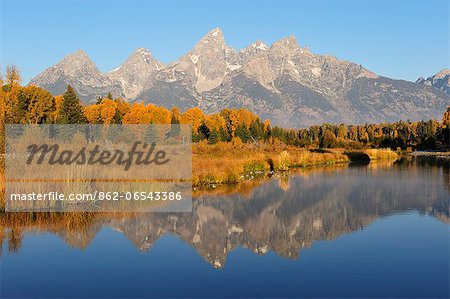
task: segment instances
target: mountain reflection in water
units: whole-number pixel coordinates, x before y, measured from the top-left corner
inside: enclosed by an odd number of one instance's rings
[[[448,162],[441,162],[421,160],[403,160],[391,165],[371,164],[367,166],[344,166],[307,169],[283,178],[274,178],[258,182],[250,182],[233,188],[227,187],[216,188],[213,192],[196,191],[192,213],[99,214],[80,225],[58,218],[46,220],[44,216],[20,216],[9,214],[0,215],[0,237],[8,251],[20,251],[24,232],[51,232],[62,238],[71,247],[86,248],[103,227],[110,227],[122,233],[141,251],[148,251],[159,238],[168,233],[176,235],[194,248],[209,263],[217,268],[224,267],[229,252],[238,247],[246,247],[258,254],[264,255],[271,250],[283,257],[297,260],[303,247],[312,247],[314,241],[335,239],[343,234],[362,229],[379,218],[396,213],[415,211],[433,216],[449,224],[450,172]]]

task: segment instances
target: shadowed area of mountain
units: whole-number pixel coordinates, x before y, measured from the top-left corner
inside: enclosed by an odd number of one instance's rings
[[[198,102],[197,98],[190,93],[185,87],[177,82],[169,82],[159,81],[155,82],[151,89],[145,90],[138,95],[135,101],[138,102],[144,102],[151,103],[169,108],[175,106],[179,108],[184,110],[188,108],[198,106]]]
[[[360,112],[363,111],[370,111],[370,118],[372,122],[378,122],[393,121],[397,119],[408,120],[428,120],[430,116],[435,115],[436,104],[444,110],[443,105],[450,102],[444,100],[447,96],[441,91],[429,86],[421,86],[408,81],[396,80],[384,77],[376,78],[363,78],[357,79],[348,93],[347,98],[351,105],[352,112],[355,117],[353,121],[361,123],[367,119],[368,115]]]

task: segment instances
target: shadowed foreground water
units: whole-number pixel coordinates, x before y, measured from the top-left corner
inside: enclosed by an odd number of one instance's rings
[[[449,298],[449,219],[450,173],[448,164],[413,161],[405,161],[390,165],[348,166],[307,170],[283,179],[276,178],[262,182],[257,186],[236,192],[215,190],[216,195],[198,195],[194,201],[192,213],[161,213],[100,217],[84,227],[75,229],[64,225],[15,223],[5,228],[2,254],[0,258],[2,271],[1,298],[29,297],[34,298],[79,298],[206,297],[314,297],[319,298],[364,297]]]

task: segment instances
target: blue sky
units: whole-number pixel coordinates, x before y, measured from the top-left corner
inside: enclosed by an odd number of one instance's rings
[[[330,54],[339,58],[356,62],[381,75],[400,79],[413,80],[420,76],[427,76],[449,67],[450,0],[365,0],[269,1],[206,0],[196,1],[90,0],[63,1],[53,0],[0,0],[1,5],[0,34],[0,66],[15,64],[21,69],[24,83],[46,68],[56,63],[64,56],[78,49],[84,49],[102,71],[108,71],[118,66],[138,47],[149,48],[156,58],[166,63],[175,60],[189,51],[202,36],[217,26],[223,30],[227,43],[238,50],[259,39],[269,44],[285,36],[295,35],[301,46],[308,46],[313,53]]]

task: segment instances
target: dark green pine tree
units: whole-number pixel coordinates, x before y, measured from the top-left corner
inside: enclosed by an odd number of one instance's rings
[[[228,131],[229,130],[227,130],[222,127],[220,127],[219,131],[220,139],[221,141],[226,142],[231,141],[231,136]]]
[[[195,143],[200,141],[201,139],[200,135],[197,133],[193,131],[192,132],[192,142],[194,142]]]
[[[181,130],[180,123],[178,119],[175,115],[172,115],[171,122],[170,138],[171,137],[175,137],[179,136]]]
[[[210,132],[209,136],[208,141],[209,144],[215,144],[220,140],[220,136],[217,130],[215,128]]]
[[[254,140],[258,140],[263,138],[264,136],[264,126],[258,119],[257,121],[253,121],[250,126],[249,131],[250,129],[250,134],[253,138]]]
[[[157,143],[158,141],[158,135],[157,130],[154,124],[153,125],[152,123],[147,126],[146,125],[146,130],[144,136],[144,142],[151,144],[152,143]]]
[[[114,124],[122,124],[123,117],[119,111],[120,110],[116,110],[115,114],[113,120],[114,118]]]
[[[63,96],[63,100],[62,100],[57,121],[57,123],[62,124],[83,124],[88,122],[83,112],[83,107],[73,88],[69,84],[67,89]]]
[[[20,118],[20,120],[24,120],[25,116],[29,109],[30,101],[29,97],[27,97],[23,90],[21,90],[19,91],[18,100],[18,115]]]
[[[208,139],[211,131],[210,130],[204,122],[198,127],[198,134],[199,140],[201,140]]]
[[[246,143],[251,139],[251,135],[250,130],[244,125],[246,124],[241,124],[241,125],[237,127],[234,134],[235,136],[240,138],[244,143]]]

